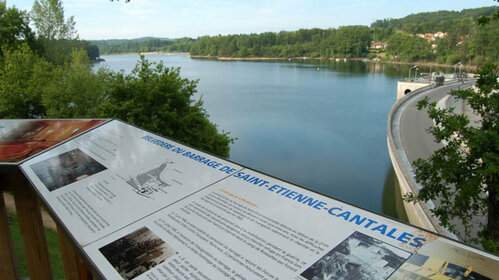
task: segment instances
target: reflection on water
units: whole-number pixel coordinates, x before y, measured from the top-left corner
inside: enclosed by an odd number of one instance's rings
[[[397,80],[406,76],[411,65],[395,65],[357,61],[289,61],[285,60],[260,62],[254,61],[222,61],[202,59],[192,59],[187,55],[145,55],[150,62],[162,62],[169,67],[181,67],[181,76],[190,79],[199,79],[197,98],[201,96],[212,121],[218,125],[220,130],[227,131],[239,139],[231,146],[230,160],[322,193],[377,212],[381,212],[387,170],[391,167],[386,141],[386,123],[388,114],[396,99]],[[107,61],[96,66],[107,65],[111,70],[130,72],[139,57],[138,55],[102,56]]]
[[[344,61],[332,61],[310,60],[294,60],[286,61],[277,60],[273,61],[263,61],[259,63],[275,63],[288,64],[288,67],[297,68],[308,69],[322,71],[330,71],[342,73],[343,75],[348,76],[355,74],[379,73],[389,77],[401,79],[407,77],[409,73],[409,69],[414,66],[418,67],[418,74],[426,74],[430,72],[440,72],[448,74],[453,73],[454,69],[452,67],[420,66],[416,64],[396,64],[377,62],[354,61],[350,60]],[[412,69],[411,77],[415,75],[415,71]]]
[[[384,214],[403,221],[408,222],[408,218],[404,208],[399,185],[396,175],[392,167],[387,172],[383,194],[382,209],[382,213]]]

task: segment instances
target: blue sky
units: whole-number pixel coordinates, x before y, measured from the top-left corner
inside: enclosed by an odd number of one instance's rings
[[[369,25],[376,19],[403,17],[412,13],[441,10],[458,10],[494,5],[498,3],[491,0],[390,0],[266,0],[257,0],[250,1],[244,0],[232,1],[208,0],[133,0],[129,3],[119,2],[111,2],[107,0],[63,0],[66,16],[74,16],[80,38],[89,40],[96,39],[108,39],[135,38],[147,36],[174,38],[186,36],[195,38],[204,35],[261,33],[267,31],[296,30],[300,28],[336,28],[343,25]],[[25,10],[30,10],[34,1],[20,0],[7,0],[7,6],[13,6]]]

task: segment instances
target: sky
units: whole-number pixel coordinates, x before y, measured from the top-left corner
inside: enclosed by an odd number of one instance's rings
[[[217,35],[259,33],[269,31],[273,32],[297,30],[301,28],[336,28],[347,25],[369,25],[377,19],[392,18],[400,18],[413,13],[442,10],[452,10],[459,11],[463,9],[497,5],[497,2],[490,0],[335,0],[227,0],[133,0],[126,4],[124,0],[111,2],[107,0],[64,0],[63,4],[66,18],[73,15],[80,38],[87,40],[110,39],[129,39],[150,36],[166,38],[196,37],[206,35]],[[31,10],[34,1],[22,0],[7,0],[7,7],[15,6],[22,10]]]

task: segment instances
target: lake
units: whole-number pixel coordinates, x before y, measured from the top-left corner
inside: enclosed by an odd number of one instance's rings
[[[382,197],[384,193],[393,193],[393,173],[388,153],[386,128],[389,111],[396,100],[397,80],[408,75],[410,66],[352,61],[343,62],[297,61],[221,61],[205,59],[193,59],[184,54],[145,55],[150,62],[162,62],[169,67],[180,67],[182,78],[199,79],[197,98],[201,97],[212,122],[216,123],[220,129],[237,138],[236,142],[231,146],[230,159],[243,165],[313,190],[376,212],[394,215],[387,212],[395,200],[394,195]],[[105,66],[112,70],[130,72],[138,59],[139,55],[110,55],[101,57],[106,61],[93,66],[97,68]]]

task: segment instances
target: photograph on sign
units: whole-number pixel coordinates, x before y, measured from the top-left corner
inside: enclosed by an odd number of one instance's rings
[[[132,279],[138,276],[156,266],[175,254],[177,252],[145,226],[135,231],[99,249],[99,250],[122,277],[127,280]]]
[[[47,188],[50,191],[56,190],[74,182],[81,180],[101,171],[108,169],[88,155],[83,152],[79,149],[75,149],[31,165],[30,167]]]
[[[355,232],[327,254],[320,259],[300,275],[309,280],[323,280],[336,279],[340,280],[355,279],[361,280],[378,279],[386,279],[412,254],[374,238],[359,232]]]
[[[491,278],[486,277],[474,271],[472,266],[467,268],[459,266],[439,258],[431,257],[419,254],[414,254],[388,279],[391,280],[420,279],[455,279],[478,280],[491,280]]]
[[[105,120],[0,120],[0,162],[16,162],[21,161],[67,139],[85,131],[101,123],[105,122]]]

